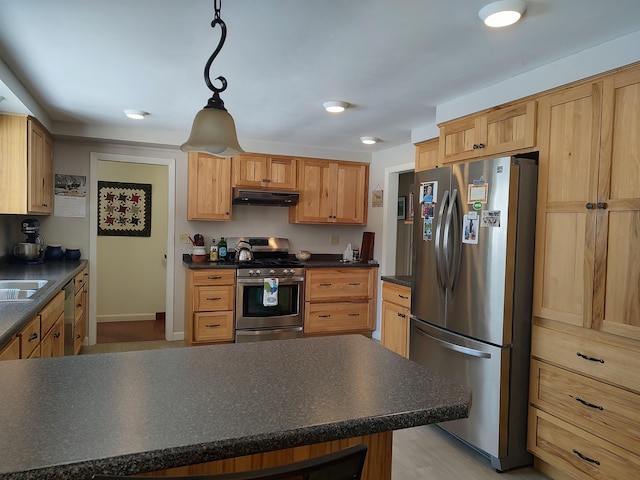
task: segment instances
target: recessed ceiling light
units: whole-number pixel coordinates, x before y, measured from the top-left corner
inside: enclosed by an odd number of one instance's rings
[[[328,101],[323,103],[323,108],[324,106],[325,110],[331,113],[340,113],[344,111],[349,105],[347,102],[337,101]]]
[[[359,137],[363,144],[370,145],[377,143],[378,139],[374,137],[368,136]]]
[[[485,6],[481,9],[478,14],[485,24],[490,27],[504,27],[515,23],[519,20],[526,9],[526,3],[522,0],[500,0]]]
[[[149,113],[141,110],[136,110],[126,109],[128,110],[124,110],[125,115],[129,118],[138,120],[142,119],[146,116],[150,114]]]

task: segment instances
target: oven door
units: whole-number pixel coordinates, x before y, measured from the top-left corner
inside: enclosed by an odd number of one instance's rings
[[[236,310],[236,330],[303,326],[304,286],[303,277],[287,277],[279,278],[277,295],[278,301],[276,305],[270,306],[263,306],[264,284],[264,278],[237,278]]]

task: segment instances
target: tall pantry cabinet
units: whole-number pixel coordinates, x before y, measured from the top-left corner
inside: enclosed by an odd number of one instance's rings
[[[539,135],[540,155],[532,343],[532,357],[528,448],[542,461],[539,466],[554,478],[633,478],[640,469],[640,417],[636,414],[640,400],[640,199],[640,67],[623,70],[549,94],[539,100]]]

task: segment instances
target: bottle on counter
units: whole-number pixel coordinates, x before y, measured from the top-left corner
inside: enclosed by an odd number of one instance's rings
[[[209,254],[209,261],[218,261],[218,246],[215,241],[215,238],[212,238]]]
[[[220,237],[222,238],[218,244],[218,258],[221,260],[225,260],[227,255],[227,245],[226,241],[224,237]]]

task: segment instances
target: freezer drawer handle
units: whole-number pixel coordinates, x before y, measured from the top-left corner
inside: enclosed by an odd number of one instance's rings
[[[601,406],[594,404],[591,403],[581,399],[580,397],[576,397],[575,400],[579,402],[588,407],[601,410],[601,411],[605,409]]]
[[[603,364],[606,362],[602,359],[601,359],[585,355],[579,352],[577,352],[576,355],[584,359],[591,361],[598,362]]]
[[[596,460],[590,458],[584,455],[575,449],[572,449],[573,453],[583,460],[588,462],[593,463],[599,466],[600,464],[600,462]]]
[[[463,354],[480,358],[491,358],[491,354],[489,353],[454,344],[431,336],[419,329],[415,330],[420,334],[430,338],[444,345],[443,347]]]

